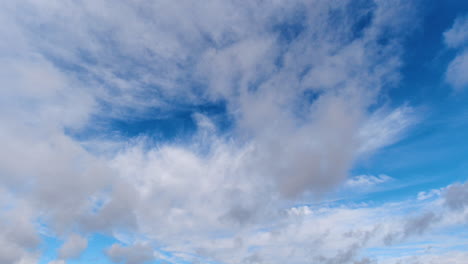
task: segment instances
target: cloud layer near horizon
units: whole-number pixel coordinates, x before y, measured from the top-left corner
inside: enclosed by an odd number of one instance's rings
[[[365,257],[364,249],[403,242],[432,228],[466,222],[466,194],[460,202],[453,193],[465,193],[466,185],[453,185],[444,190],[446,194],[428,202],[424,200],[412,207],[411,202],[375,206],[313,208],[296,204],[316,202],[345,183],[354,164],[399,139],[418,120],[411,106],[391,107],[385,104],[382,88],[398,84],[402,40],[413,30],[414,7],[406,1],[359,1],[348,3],[337,1],[206,1],[201,5],[196,1],[29,1],[5,1],[0,10],[0,71],[2,86],[0,93],[0,139],[4,143],[0,152],[0,195],[3,207],[1,226],[13,233],[0,232],[0,263],[36,263],[41,253],[37,250],[41,235],[54,236],[65,241],[54,264],[78,257],[88,245],[87,236],[101,232],[122,241],[105,251],[111,260],[131,264],[142,264],[157,258],[176,263],[180,261],[212,261],[220,263],[304,263],[304,259],[327,263],[372,263],[373,259]],[[190,109],[196,127],[194,132],[179,140],[154,142],[149,135],[132,138],[103,133],[83,140],[74,135],[102,125],[95,120],[122,120],[170,118],[181,109]],[[223,118],[231,121],[226,133],[214,117],[196,109],[199,105],[224,105]],[[455,86],[465,85],[458,74],[460,56],[447,69],[447,80]],[[444,36],[448,47],[459,47],[462,40],[458,36],[460,21]],[[386,182],[388,177],[362,177],[347,181],[348,185]],[[396,214],[410,207],[417,212],[410,217]],[[453,222],[442,216],[443,212],[450,212]],[[163,256],[158,250],[172,253],[172,257]]]

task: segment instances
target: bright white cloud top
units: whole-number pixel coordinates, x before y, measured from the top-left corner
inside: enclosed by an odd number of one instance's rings
[[[467,154],[466,137],[455,133],[468,132],[465,103],[468,80],[468,7],[460,3],[432,3],[432,9],[416,1],[336,1],[304,0],[282,1],[207,1],[7,0],[0,3],[0,142],[0,263],[30,264],[118,263],[133,264],[166,263],[274,264],[287,263],[363,264],[368,263],[464,263],[468,257],[468,185],[465,181],[467,161],[459,158]],[[426,20],[439,4],[447,7],[431,48],[419,49],[416,44],[429,38]],[[433,87],[422,86],[426,79]]]

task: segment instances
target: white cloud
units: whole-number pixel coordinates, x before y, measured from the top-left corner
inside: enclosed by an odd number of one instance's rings
[[[367,188],[372,187],[376,185],[382,184],[394,180],[392,177],[385,175],[382,174],[377,176],[371,175],[361,175],[355,176],[351,178],[346,181],[346,186],[352,188]]]
[[[465,88],[468,84],[468,77],[466,73],[468,70],[468,49],[467,49],[460,54],[451,62],[450,63],[447,69],[446,75],[446,79],[448,83],[452,85],[454,88],[459,89]]]
[[[468,44],[468,16],[461,16],[456,18],[454,23],[452,27],[444,33],[444,38],[445,42],[448,47],[458,49],[460,52],[456,56],[449,64],[446,73],[446,81],[456,89],[460,90],[468,85],[468,78],[466,73],[468,70],[468,49],[466,48]]]
[[[40,240],[33,221],[35,215],[32,209],[23,207],[24,201],[20,200],[14,198],[14,194],[10,193],[10,199],[12,199],[18,207],[12,207],[12,203],[2,204],[0,215],[0,263],[27,264],[37,263],[39,255],[37,251],[40,244]],[[1,200],[5,202],[8,200]]]
[[[208,1],[202,5],[195,1],[32,1],[8,1],[0,12],[0,35],[8,41],[0,43],[0,78],[5,88],[0,90],[1,139],[4,143],[0,152],[0,183],[7,189],[16,190],[11,206],[27,211],[14,237],[0,236],[2,262],[12,263],[31,258],[28,247],[36,248],[33,220],[40,217],[52,231],[62,237],[77,229],[85,235],[94,232],[127,234],[130,245],[136,237],[143,236],[184,260],[201,258],[227,263],[300,263],[307,258],[331,263],[358,260],[360,250],[370,245],[382,245],[384,236],[396,231],[395,242],[403,237],[398,225],[406,220],[397,219],[398,206],[390,205],[374,208],[316,208],[295,205],[298,198],[318,196],[344,182],[348,172],[359,158],[398,140],[413,121],[411,107],[371,111],[382,86],[397,80],[400,63],[399,34],[404,34],[407,27],[398,18],[407,18],[408,4],[403,1],[390,5],[378,0],[368,10],[374,18],[358,37],[354,36],[353,27],[359,20],[350,3],[327,1],[264,1],[239,4],[231,1]],[[90,117],[125,119],[151,115],[147,109],[156,109],[169,117],[172,110],[220,101],[226,103],[227,116],[233,120],[233,128],[226,134],[219,133],[214,122],[202,114],[194,115],[198,127],[195,135],[182,143],[158,143],[156,147],[144,138],[112,142],[112,154],[90,153],[83,146],[87,142],[80,142],[63,131],[95,125]],[[152,244],[136,243],[127,247],[115,244],[106,252],[112,260],[138,264],[154,259]],[[71,236],[59,251],[62,258],[76,258],[87,245],[85,237]],[[299,18],[304,28],[289,42],[282,39],[281,30]],[[350,181],[355,185],[380,184],[390,179],[385,176],[360,176]],[[92,139],[96,149],[107,148],[108,141]],[[387,44],[380,44],[379,35],[384,33],[390,36]],[[343,20],[335,21],[331,14],[339,14]]]
[[[468,42],[468,17],[466,16],[461,16],[457,18],[456,18],[451,28],[445,32],[444,33],[444,40],[446,45],[452,48],[457,48],[465,46]]]
[[[55,260],[48,263],[49,264],[65,264],[67,263],[63,260]]]
[[[71,234],[67,239],[60,249],[58,253],[59,257],[63,259],[73,259],[79,257],[84,250],[88,247],[88,243],[87,239],[76,234]]]
[[[443,189],[443,193],[445,201],[445,204],[450,208],[454,210],[464,210],[468,205],[468,182],[464,182],[466,183],[458,183],[452,184]]]
[[[383,108],[378,110],[369,118],[360,131],[359,136],[362,140],[362,144],[359,151],[364,154],[369,153],[391,144],[403,137],[405,132],[413,125],[417,122],[417,116],[413,108],[407,106],[403,106],[389,111]]]
[[[131,246],[125,247],[118,244],[113,244],[106,252],[112,261],[119,263],[134,264],[141,264],[148,263],[151,261],[156,260],[152,249],[149,245],[138,243]]]
[[[441,191],[437,189],[435,189],[431,190],[426,192],[426,191],[419,192],[417,195],[417,199],[420,200],[424,200],[431,199],[431,198],[440,196],[441,192]]]

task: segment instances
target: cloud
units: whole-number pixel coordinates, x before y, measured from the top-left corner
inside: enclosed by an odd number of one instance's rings
[[[78,258],[84,250],[88,247],[88,243],[87,239],[78,235],[74,234],[70,236],[69,236],[58,252],[59,257],[63,259],[71,259]]]
[[[37,257],[32,254],[31,254],[24,250],[22,248],[15,245],[10,244],[6,242],[6,243],[2,240],[0,243],[1,248],[0,249],[0,261],[2,261],[2,263],[12,263],[16,264],[23,263],[34,263],[33,261],[37,261]]]
[[[446,78],[447,82],[457,89],[461,89],[467,86],[468,84],[468,78],[465,73],[467,72],[468,68],[468,50],[465,50],[460,54],[452,61],[450,63],[447,69],[446,76]]]
[[[155,260],[152,248],[148,245],[139,243],[134,245],[126,247],[116,244],[112,245],[106,252],[107,256],[113,261],[117,263],[134,264],[143,264]]]
[[[429,199],[435,197],[437,197],[441,195],[441,191],[437,189],[432,189],[434,190],[426,191],[428,192],[424,191],[418,193],[417,198],[419,200],[424,200]]]
[[[368,258],[364,258],[358,261],[355,261],[354,264],[369,264],[376,263],[376,261]]]
[[[394,179],[386,175],[380,175],[376,176],[370,175],[359,175],[351,178],[346,181],[346,185],[351,188],[367,188],[380,184],[388,182],[393,180]]]
[[[456,89],[459,90],[467,86],[468,84],[468,78],[465,73],[468,69],[468,49],[466,48],[468,43],[468,30],[466,29],[468,26],[468,17],[464,16],[461,16],[456,18],[454,23],[452,27],[444,33],[444,39],[447,46],[451,48],[458,49],[460,52],[456,56],[449,64],[445,75],[446,81]]]
[[[464,16],[461,16],[456,18],[451,28],[448,30],[444,32],[444,39],[445,43],[448,47],[455,48],[462,47],[468,43],[468,17]]]
[[[410,236],[408,235],[418,234],[420,235],[426,231],[430,226],[431,225],[436,222],[439,221],[439,217],[433,212],[427,212],[415,217],[408,220],[404,228],[404,236]]]
[[[48,263],[49,264],[65,264],[67,263],[63,260],[55,260]]]
[[[457,183],[450,185],[443,190],[444,204],[453,210],[463,210],[468,204],[468,183]]]
[[[194,1],[31,1],[8,1],[0,12],[0,36],[7,41],[0,43],[0,78],[7,89],[0,89],[0,138],[3,143],[0,153],[0,184],[12,195],[10,204],[22,217],[13,235],[0,235],[1,262],[12,263],[34,258],[38,240],[33,222],[39,219],[46,223],[45,228],[61,237],[74,232],[82,233],[69,237],[59,252],[61,258],[76,258],[87,246],[86,236],[94,232],[115,236],[119,233],[127,234],[130,246],[115,244],[106,251],[111,261],[139,264],[156,259],[152,245],[161,245],[181,260],[212,260],[224,263],[302,263],[304,259],[321,259],[330,263],[368,261],[359,255],[363,248],[379,244],[388,233],[399,232],[406,222],[393,215],[401,209],[392,204],[376,208],[346,206],[327,208],[297,207],[297,201],[313,201],[346,181],[346,176],[360,158],[399,140],[413,123],[413,109],[408,106],[393,108],[374,107],[383,86],[398,82],[402,38],[409,30],[405,21],[411,14],[411,6],[404,1],[387,4],[383,1],[369,1],[368,5],[331,1],[255,1],[241,5],[234,1],[208,1],[202,5]],[[196,129],[189,137],[171,142],[151,140],[151,135],[128,139],[106,134],[84,141],[72,132],[103,126],[100,120],[132,120],[142,118],[172,118],[182,110],[192,112]],[[222,104],[226,111],[220,114],[233,122],[226,132],[208,115],[199,109],[205,104]],[[373,185],[389,181],[387,176],[362,175],[348,181],[352,186]],[[134,241],[142,236],[154,243],[143,244]]]
[[[39,256],[38,251],[41,242],[36,227],[33,222],[34,216],[33,211],[27,208],[11,208],[10,203],[2,204],[8,200],[1,199],[2,203],[0,214],[0,263],[10,263],[19,264],[26,263],[28,264],[37,262]],[[23,201],[15,201],[21,204]],[[10,199],[14,199],[12,196]],[[2,198],[6,197],[0,196]]]

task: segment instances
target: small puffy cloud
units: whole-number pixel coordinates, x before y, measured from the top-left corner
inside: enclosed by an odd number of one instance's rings
[[[366,188],[374,186],[380,184],[388,182],[393,180],[393,178],[389,176],[382,174],[377,176],[371,175],[361,175],[355,176],[351,178],[346,181],[346,186],[352,188]]]
[[[467,205],[468,207],[468,182],[464,182],[466,183],[457,183],[450,185],[446,188],[443,191],[443,196],[445,205],[449,208],[455,210],[463,210]]]
[[[67,263],[63,260],[55,260],[48,263],[49,264],[65,264]]]
[[[377,262],[376,260],[368,258],[363,258],[363,259],[355,261],[355,262],[352,263],[354,264],[376,264]]]
[[[444,33],[444,39],[445,43],[448,47],[455,48],[461,47],[464,45],[468,44],[468,16],[462,16],[464,17],[460,17],[456,18],[454,23],[452,27]]]
[[[117,263],[132,264],[143,264],[155,260],[153,249],[149,245],[141,243],[137,243],[130,246],[123,246],[119,244],[113,244],[106,252],[107,256],[113,261]]]
[[[4,241],[0,240],[0,263],[18,263],[23,257],[25,253],[20,247],[11,244],[6,241]]]
[[[293,207],[291,208],[287,211],[288,215],[293,216],[306,216],[311,214],[314,212],[307,206],[300,206],[296,207]]]
[[[459,90],[468,86],[468,74],[466,74],[468,71],[468,47],[467,49],[468,41],[468,16],[464,16],[456,18],[454,23],[452,27],[444,33],[444,37],[445,43],[448,47],[457,49],[460,51],[455,57],[449,64],[445,75],[446,81],[456,89]]]
[[[87,248],[88,244],[88,243],[87,239],[79,235],[75,234],[74,234],[70,236],[60,249],[59,252],[59,257],[62,259],[71,259],[79,257],[83,251]]]
[[[461,89],[467,86],[468,84],[468,49],[466,49],[466,50],[457,56],[449,65],[446,72],[446,79],[448,83],[452,85],[455,89]]]
[[[423,191],[418,193],[417,195],[417,199],[421,201],[424,200],[426,200],[431,198],[440,196],[441,192],[441,191],[437,189],[432,189],[434,190],[427,191]]]
[[[0,263],[7,263],[22,264],[37,263],[37,250],[40,244],[40,239],[31,215],[32,211],[27,208],[19,206],[15,208],[11,208],[12,207],[0,207]],[[6,196],[0,197],[3,198]]]

